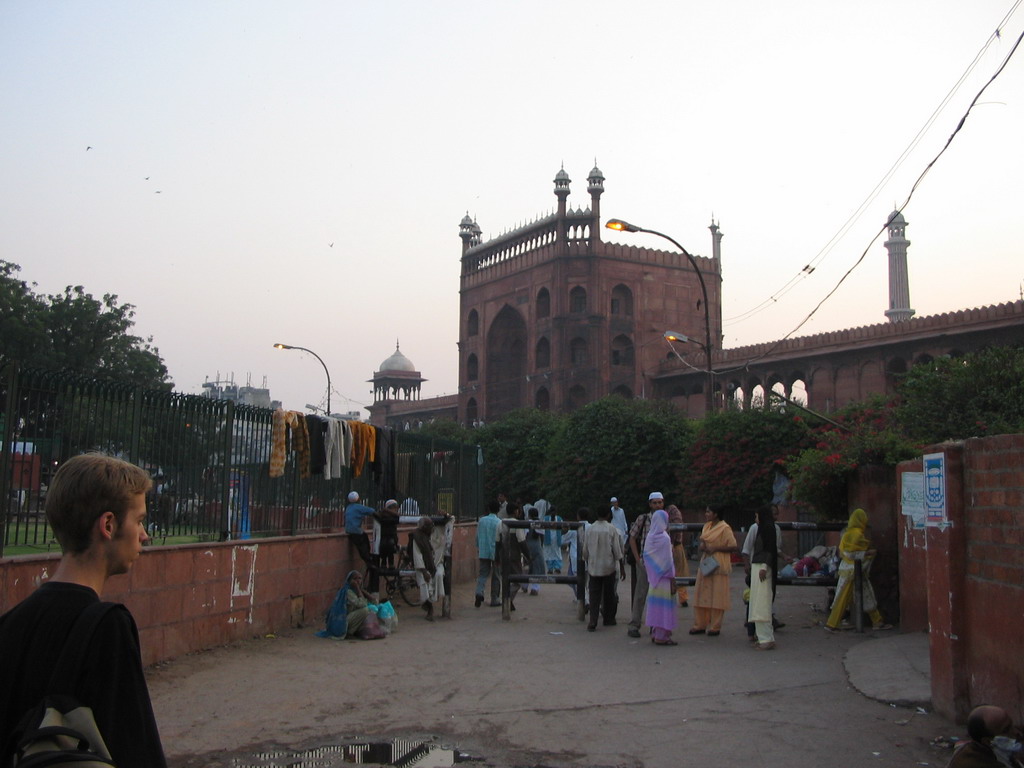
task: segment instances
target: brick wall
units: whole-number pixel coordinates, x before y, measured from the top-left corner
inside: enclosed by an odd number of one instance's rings
[[[948,527],[913,531],[907,518],[901,519],[901,600],[904,616],[912,618],[914,629],[920,629],[920,616],[928,616],[933,706],[947,716],[963,719],[972,707],[989,702],[1005,707],[1018,723],[1024,720],[1024,526],[1024,435],[1005,435],[931,447],[925,453],[944,452],[946,459],[946,487]],[[921,460],[901,463],[897,471],[921,471]]]
[[[299,626],[319,629],[332,599],[354,563],[362,564],[343,533],[148,548],[128,575],[111,578],[103,599],[125,603],[134,615],[140,631],[144,661],[147,665],[192,652]],[[7,611],[54,574],[59,554],[0,558],[0,614]],[[453,546],[452,583],[459,584],[475,578],[477,570],[475,523],[456,525]]]

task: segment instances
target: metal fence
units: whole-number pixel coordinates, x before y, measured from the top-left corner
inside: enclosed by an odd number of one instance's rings
[[[341,530],[346,493],[354,489],[373,507],[392,497],[403,503],[403,514],[450,513],[461,519],[475,519],[481,506],[481,461],[478,447],[384,429],[377,462],[367,465],[357,478],[349,468],[338,478],[326,480],[321,476],[302,478],[295,453],[289,450],[283,477],[269,477],[273,410],[220,400],[79,377],[51,371],[21,370],[11,365],[0,377],[0,434],[0,498],[6,500],[5,514],[0,515],[0,556],[15,547],[45,550],[56,547],[43,512],[45,493],[54,472],[68,458],[87,451],[98,451],[126,459],[150,471],[155,485],[148,499],[150,532],[156,544],[189,540],[217,540]]]

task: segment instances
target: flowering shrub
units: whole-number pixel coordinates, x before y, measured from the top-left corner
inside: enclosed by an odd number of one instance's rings
[[[781,409],[752,409],[744,411],[728,411],[714,414],[704,419],[693,442],[684,453],[679,465],[679,479],[686,507],[693,508],[708,505],[723,510],[750,510],[771,500],[775,473],[786,469],[786,459],[808,445],[811,436],[803,417]]]
[[[894,465],[900,461],[920,455],[920,447],[905,436],[897,426],[893,401],[876,397],[863,403],[854,404],[833,415],[833,420],[842,426],[827,424],[817,428],[814,443],[788,459],[786,465],[793,482],[793,496],[795,500],[811,506],[824,518],[844,518],[847,512],[847,481],[854,470],[863,465]]]

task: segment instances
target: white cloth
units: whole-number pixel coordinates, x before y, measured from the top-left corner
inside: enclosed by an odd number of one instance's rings
[[[612,516],[611,523],[620,533],[623,542],[624,544],[628,536],[628,523],[624,509],[620,508],[617,504],[611,507]]]
[[[444,529],[435,529],[431,536],[431,542],[435,566],[435,572],[433,577],[427,577],[421,572],[425,567],[425,561],[415,540],[412,545],[413,565],[416,570],[416,578],[422,600],[436,603],[445,596],[444,583],[444,557],[445,535]],[[440,532],[440,538],[434,535]]]
[[[749,621],[754,623],[758,642],[762,644],[774,641],[774,630],[772,618],[772,581],[769,564],[754,564],[751,569],[751,582],[749,608]],[[765,580],[761,581],[760,576],[761,572],[766,572]]]

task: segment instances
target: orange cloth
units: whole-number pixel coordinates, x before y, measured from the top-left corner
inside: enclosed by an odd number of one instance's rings
[[[292,434],[292,442],[293,448],[297,453],[297,460],[301,478],[310,478],[310,445],[309,436],[304,413],[296,411],[285,411],[279,408],[274,411],[272,419],[272,442],[269,469],[269,476],[273,478],[283,476],[286,457],[286,434],[290,430]]]
[[[362,473],[366,460],[374,461],[376,457],[376,432],[373,426],[362,422],[354,421],[348,421],[352,434],[352,448],[350,465],[353,479],[359,477]]]
[[[732,569],[730,553],[717,551],[707,556],[714,557],[719,563],[718,569],[710,576],[706,576],[698,569],[695,587],[695,606],[724,611],[730,607],[729,578]],[[705,523],[700,536],[705,544],[716,549],[733,548],[737,545],[732,529],[726,522],[720,520],[714,523]]]

